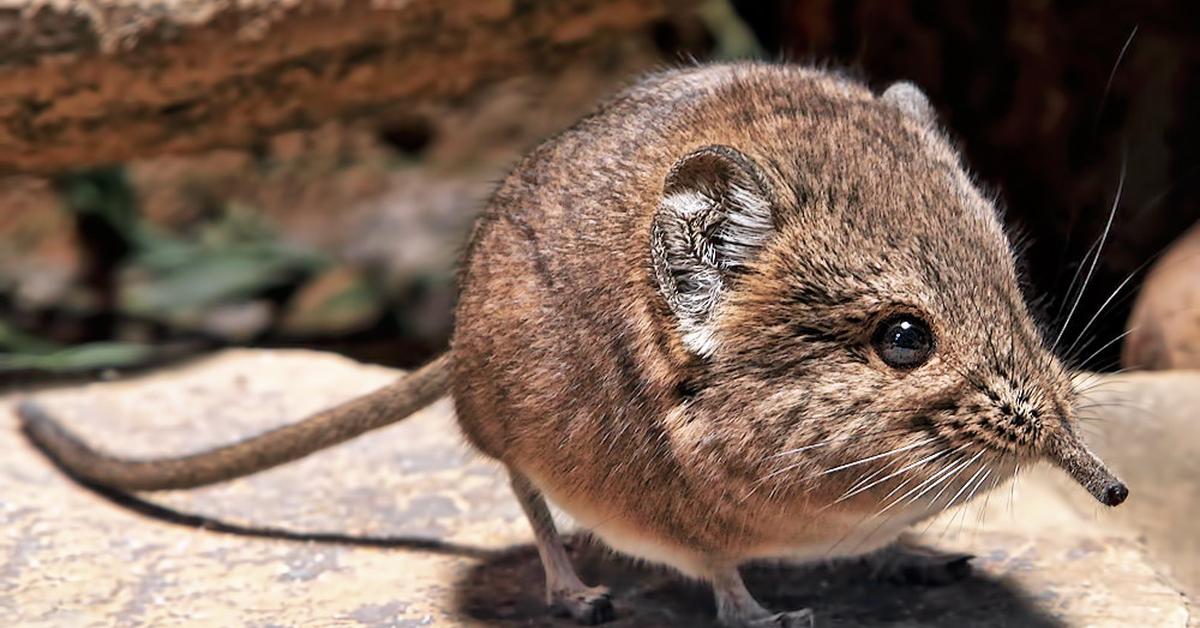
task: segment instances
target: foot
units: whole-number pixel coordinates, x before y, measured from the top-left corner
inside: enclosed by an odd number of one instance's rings
[[[745,628],[811,628],[815,625],[813,613],[810,609],[802,609],[802,610],[779,613],[749,622]]]
[[[615,620],[616,614],[611,599],[611,595],[606,587],[598,586],[556,591],[551,594],[549,604],[552,613],[558,616],[571,618],[581,625],[597,625]]]
[[[754,599],[747,589],[735,565],[726,564],[722,567],[714,568],[710,578],[713,588],[718,614],[718,622],[726,628],[812,628],[814,624],[813,613],[808,609],[777,613],[770,612]]]
[[[872,567],[872,575],[877,579],[897,583],[930,586],[940,586],[963,580],[971,574],[970,554],[941,552],[934,550],[904,543],[899,543],[872,556],[868,560]]]

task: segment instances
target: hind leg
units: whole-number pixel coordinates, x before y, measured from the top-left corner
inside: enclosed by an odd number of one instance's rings
[[[593,625],[614,620],[616,616],[608,590],[603,587],[588,587],[580,580],[571,563],[559,536],[549,510],[542,495],[525,476],[510,468],[509,472],[511,485],[533,529],[539,554],[545,573],[547,603],[553,613],[570,617],[580,624]]]

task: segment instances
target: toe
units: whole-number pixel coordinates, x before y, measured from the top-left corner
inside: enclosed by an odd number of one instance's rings
[[[616,620],[616,614],[611,599],[607,597],[603,597],[594,600],[588,603],[588,616],[586,620],[580,620],[580,623],[587,625],[595,625],[610,622]]]
[[[555,595],[552,604],[552,609],[556,614],[574,619],[579,625],[596,625],[616,620],[616,613],[609,591],[603,587],[592,587],[575,591],[564,591]]]
[[[749,625],[753,628],[813,628],[814,624],[814,615],[810,609],[804,609],[800,610],[774,614],[752,622]]]
[[[778,625],[782,628],[812,628],[815,626],[813,613],[808,608],[803,610],[784,613],[777,615],[779,619]]]

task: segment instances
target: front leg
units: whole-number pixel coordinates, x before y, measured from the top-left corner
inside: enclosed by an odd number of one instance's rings
[[[576,622],[586,625],[594,625],[614,620],[616,616],[608,589],[601,587],[589,587],[580,580],[574,569],[559,537],[550,512],[541,494],[525,476],[510,468],[509,472],[511,485],[534,531],[537,548],[545,573],[547,602],[552,612],[573,618]]]
[[[719,622],[727,628],[810,628],[814,625],[813,614],[809,609],[778,613],[772,613],[759,604],[746,588],[736,566],[732,564],[713,569],[710,578],[717,606]]]

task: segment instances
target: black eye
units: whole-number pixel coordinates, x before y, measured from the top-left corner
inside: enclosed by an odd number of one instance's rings
[[[931,331],[925,322],[911,315],[898,315],[887,319],[880,324],[873,336],[872,343],[879,356],[888,366],[898,369],[912,369],[926,362],[934,351],[934,339]]]

